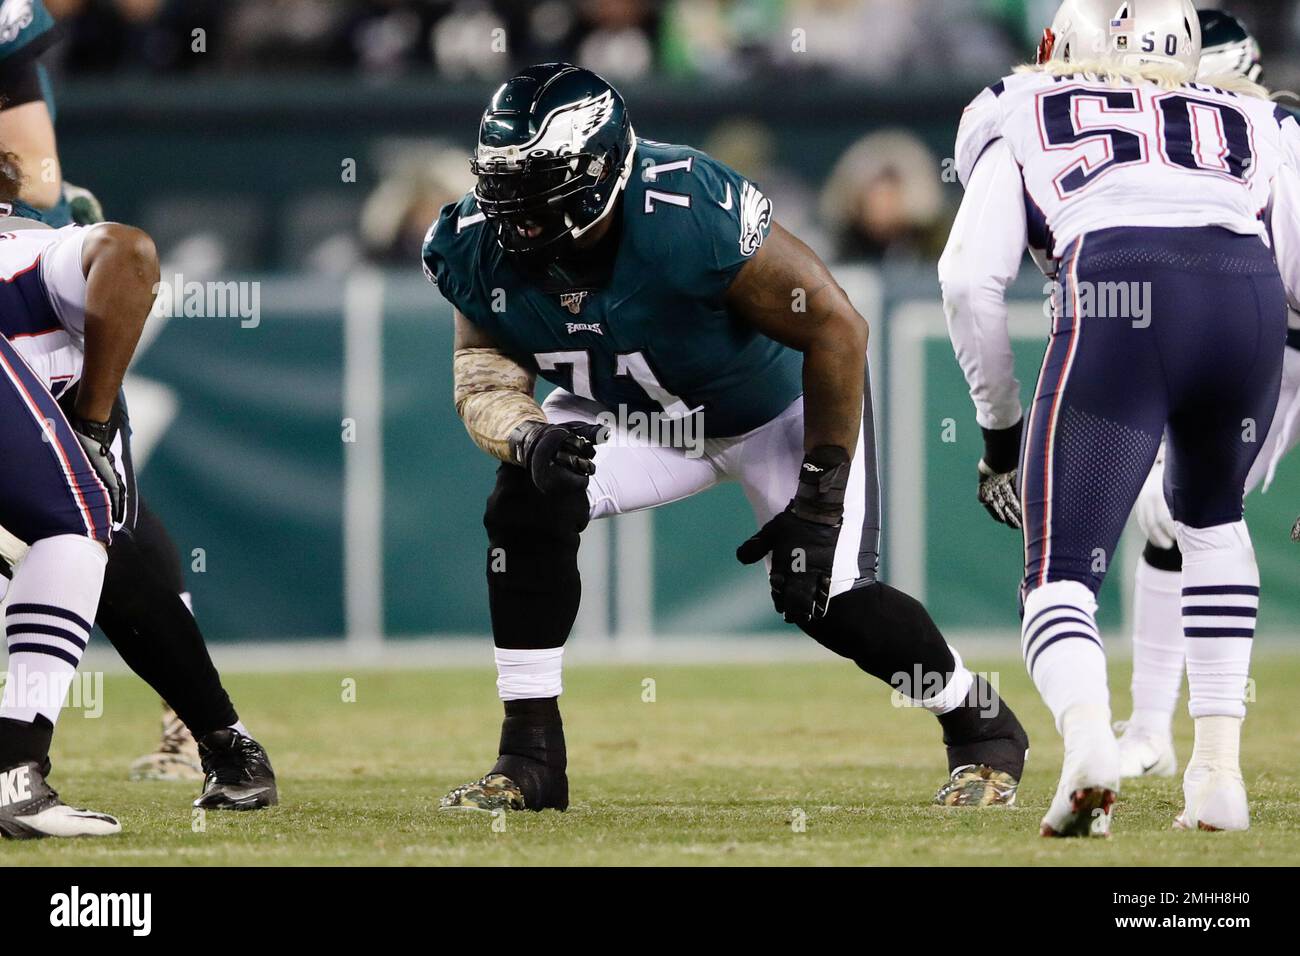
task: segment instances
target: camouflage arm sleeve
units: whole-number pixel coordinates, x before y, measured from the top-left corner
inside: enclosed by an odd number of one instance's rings
[[[489,348],[462,348],[454,352],[454,392],[456,408],[472,440],[488,454],[504,462],[515,463],[511,454],[508,439],[516,427],[526,421],[545,421],[545,415],[532,396],[533,376],[523,367],[497,350]]]

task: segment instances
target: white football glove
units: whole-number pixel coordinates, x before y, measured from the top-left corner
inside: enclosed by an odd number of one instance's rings
[[[1172,549],[1177,543],[1175,524],[1164,495],[1164,453],[1162,447],[1157,459],[1142,488],[1135,506],[1135,514],[1139,525],[1149,542],[1163,549]]]

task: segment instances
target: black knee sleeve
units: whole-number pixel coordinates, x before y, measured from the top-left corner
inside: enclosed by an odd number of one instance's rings
[[[1147,564],[1158,570],[1173,572],[1180,572],[1182,568],[1182,555],[1176,542],[1170,549],[1161,548],[1149,541],[1144,545],[1143,558]]]
[[[828,649],[853,661],[859,668],[913,697],[929,696],[922,689],[940,679],[939,689],[949,680],[955,663],[950,649],[924,607],[909,595],[876,581],[840,594],[830,601],[826,615],[803,626],[803,630]],[[912,687],[919,681],[922,688]]]
[[[589,506],[584,492],[549,496],[538,491],[525,469],[504,463],[498,470],[497,483],[488,500],[484,521],[488,536],[487,577],[492,628],[496,646],[511,649],[539,649],[563,646],[575,619],[582,594],[577,561],[580,534],[589,521]]]

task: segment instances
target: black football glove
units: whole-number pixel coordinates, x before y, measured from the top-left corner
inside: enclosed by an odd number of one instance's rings
[[[116,524],[123,519],[126,493],[124,484],[117,470],[111,448],[116,431],[114,421],[99,422],[73,417],[69,421],[90,463],[108,491],[111,501],[111,521]]]
[[[517,427],[509,438],[510,449],[515,463],[528,470],[535,486],[545,494],[553,494],[585,490],[590,476],[595,473],[594,458],[596,444],[605,439],[605,428],[598,424],[582,422],[551,424],[540,422],[525,422]]]
[[[844,497],[851,463],[846,451],[838,446],[819,446],[808,453],[802,465],[796,495],[786,510],[776,515],[736,550],[737,559],[744,564],[753,564],[771,553],[772,563],[769,579],[775,609],[791,624],[805,624],[825,614],[828,605],[834,557],[842,522]]]
[[[1019,530],[1022,525],[1021,507],[1017,487],[1019,452],[1022,422],[1018,422],[1009,428],[996,430],[983,429],[985,452],[978,464],[979,483],[978,500],[994,520]]]

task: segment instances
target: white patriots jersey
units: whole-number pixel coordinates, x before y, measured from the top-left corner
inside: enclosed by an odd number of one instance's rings
[[[1035,71],[1009,75],[977,96],[963,114],[956,145],[956,167],[961,182],[966,185],[980,157],[994,142],[1005,140],[1022,172],[1029,246],[1058,258],[1075,239],[1089,232],[1114,227],[1222,227],[1241,234],[1268,235],[1263,219],[1278,169],[1283,165],[1300,166],[1300,127],[1292,115],[1271,101],[1192,82],[1167,90],[1153,83],[1101,78],[1088,74],[1062,76]]]
[[[0,330],[56,397],[81,378],[83,362],[86,281],[82,266],[82,249],[88,228],[72,225],[59,229],[26,229],[0,233]]]

